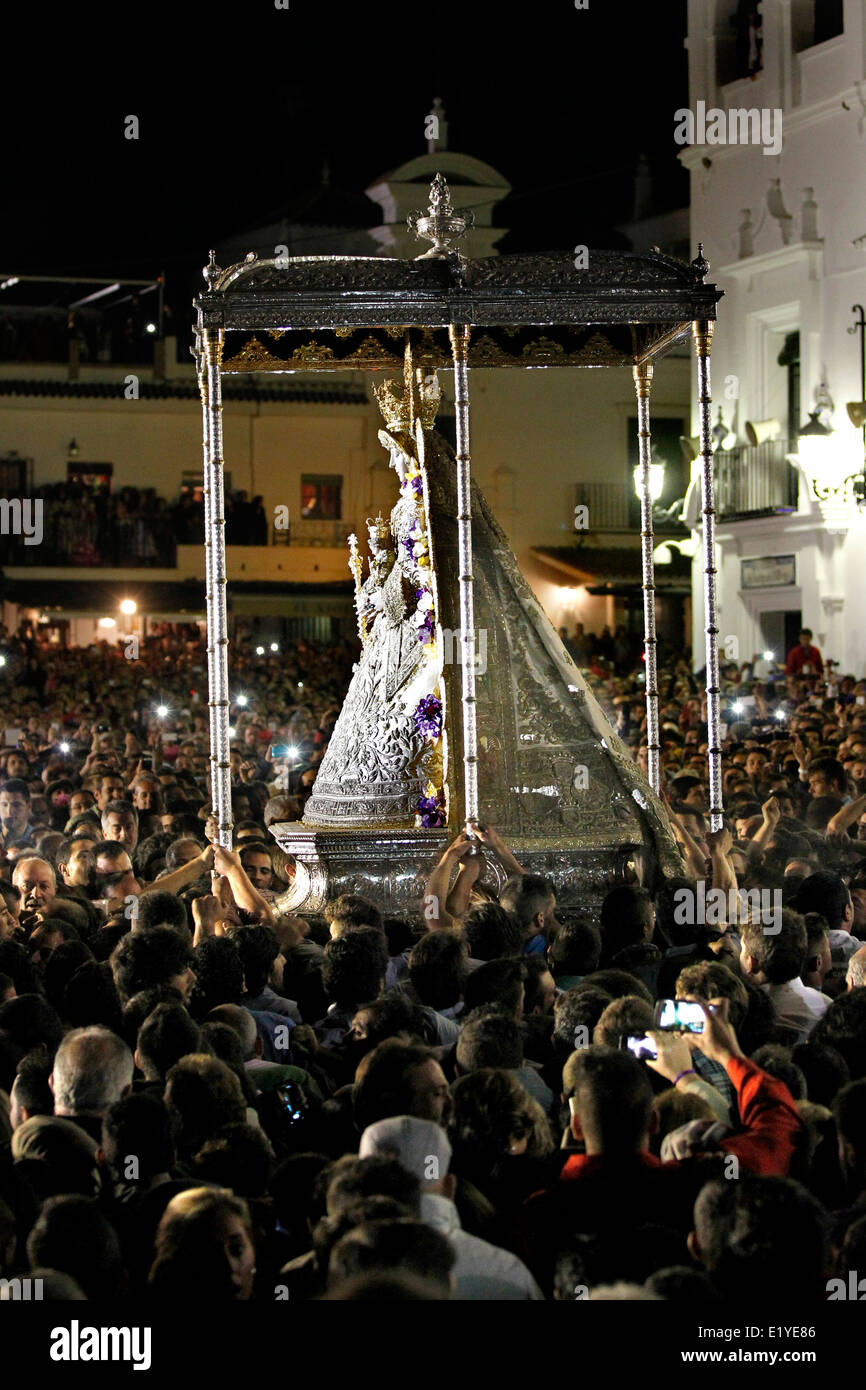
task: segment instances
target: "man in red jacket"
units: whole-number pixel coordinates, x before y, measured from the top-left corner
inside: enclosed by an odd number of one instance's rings
[[[656,1033],[660,1059],[653,1066],[675,1086],[694,1074],[690,1050],[693,1046],[724,1067],[736,1093],[740,1127],[719,1140],[710,1155],[665,1163],[650,1152],[650,1139],[656,1128],[652,1089],[645,1065],[628,1051],[592,1046],[572,1060],[571,1130],[585,1151],[568,1158],[556,1186],[531,1198],[523,1210],[524,1256],[543,1287],[551,1287],[557,1253],[581,1239],[592,1238],[603,1253],[621,1251],[648,1222],[668,1227],[686,1237],[691,1228],[694,1200],[704,1183],[716,1177],[737,1179],[741,1174],[786,1175],[804,1127],[789,1089],[744,1056],[727,1016],[728,1000],[713,1000],[711,1009],[697,999],[704,1011],[705,1030],[686,1039]]]
[[[787,655],[786,668],[786,675],[823,676],[823,661],[819,650],[812,643],[812,630],[804,629],[800,632],[798,644],[791,648]]]

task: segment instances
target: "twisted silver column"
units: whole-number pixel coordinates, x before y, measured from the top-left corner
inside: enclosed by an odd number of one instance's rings
[[[692,328],[698,371],[698,401],[703,531],[706,680],[708,738],[708,766],[711,830],[720,830],[723,825],[723,801],[721,759],[720,697],[715,546],[714,466],[712,448],[711,389],[710,358],[714,326],[712,321],[696,320]]]
[[[217,822],[219,845],[230,849],[232,842],[232,810],[231,805],[227,618],[221,380],[221,366],[224,336],[222,330],[204,330],[203,335],[207,423],[205,431],[206,462],[205,486],[210,498],[206,526],[206,580],[208,584],[209,644],[208,652],[212,795],[213,814]]]
[[[651,448],[649,399],[653,375],[653,365],[645,364],[633,368],[638,414],[639,481],[640,487],[642,582],[643,592],[645,644],[645,686],[648,757],[648,779],[653,790],[658,794],[660,785],[660,748],[658,710],[657,645],[655,611],[653,504],[650,479]]]
[[[452,324],[449,329],[454,364],[456,416],[457,474],[456,482],[460,608],[462,656],[461,682],[463,735],[464,819],[469,824],[477,823],[478,815],[476,690],[474,604],[472,562],[471,497],[471,470],[469,424],[469,397],[467,360],[470,329],[466,324]]]
[[[196,357],[197,376],[202,406],[203,426],[203,496],[204,518],[204,552],[206,607],[206,637],[208,692],[209,744],[211,759],[215,748],[214,665],[211,655],[213,647],[213,589],[211,559],[212,550],[210,529],[211,505],[209,469],[210,447],[210,418],[206,372],[200,340]],[[211,797],[212,811],[216,814],[215,797],[215,784],[211,776]]]

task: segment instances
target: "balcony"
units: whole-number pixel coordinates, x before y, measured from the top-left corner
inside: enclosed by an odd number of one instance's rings
[[[0,559],[4,566],[100,569],[165,569],[175,567],[177,546],[174,523],[171,517],[159,513],[131,515],[124,519],[110,518],[106,508],[92,502],[87,506],[84,501],[40,499],[34,504],[40,508],[41,532],[35,541],[32,522],[29,536],[12,534],[0,541]]]
[[[282,547],[291,546],[322,547],[340,547],[347,550],[348,536],[357,530],[352,523],[342,520],[314,520],[301,518],[287,527],[278,527],[275,522],[272,528],[271,545]]]
[[[634,536],[641,532],[640,505],[633,488],[624,483],[582,482],[575,484],[574,499],[575,506],[587,507],[588,525],[576,529],[597,533],[622,533]],[[668,511],[656,504],[654,508],[653,521],[654,531],[661,534],[687,535],[686,529],[675,519],[680,509],[679,505],[674,506]]]
[[[797,512],[799,477],[797,471],[788,461],[786,455],[796,449],[796,443],[775,439],[755,446],[745,446],[729,451],[720,451],[715,454],[715,497],[717,514],[720,520],[732,521]]]

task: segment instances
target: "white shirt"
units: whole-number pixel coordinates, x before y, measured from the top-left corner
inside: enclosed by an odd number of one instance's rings
[[[830,997],[813,987],[806,986],[799,977],[790,981],[790,988],[801,996],[816,1020],[821,1019],[832,1001]]]
[[[529,1270],[516,1255],[462,1230],[457,1209],[453,1201],[439,1194],[421,1191],[421,1221],[448,1238],[457,1255],[454,1271],[456,1282],[455,1298],[459,1300],[492,1301],[543,1300],[543,1294]]]

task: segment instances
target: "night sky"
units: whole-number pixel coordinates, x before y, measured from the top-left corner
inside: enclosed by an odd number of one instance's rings
[[[230,234],[278,219],[317,182],[325,159],[336,188],[358,193],[378,175],[425,150],[424,119],[436,94],[443,98],[449,124],[449,146],[493,163],[513,184],[513,195],[496,220],[513,229],[501,250],[622,244],[612,225],[631,215],[632,172],[639,153],[648,153],[664,206],[682,205],[688,194],[687,177],[677,164],[673,112],[687,101],[684,0],[651,5],[595,0],[582,12],[569,0],[514,4],[326,3],[322,0],[289,0],[289,10],[276,10],[273,0],[218,6],[184,4],[100,5],[30,9],[31,17],[4,23],[8,80],[3,84],[5,217],[0,238],[0,271],[151,276],[166,270],[169,300],[181,315],[198,285],[208,247]],[[124,118],[139,117],[139,140],[124,139]]]

